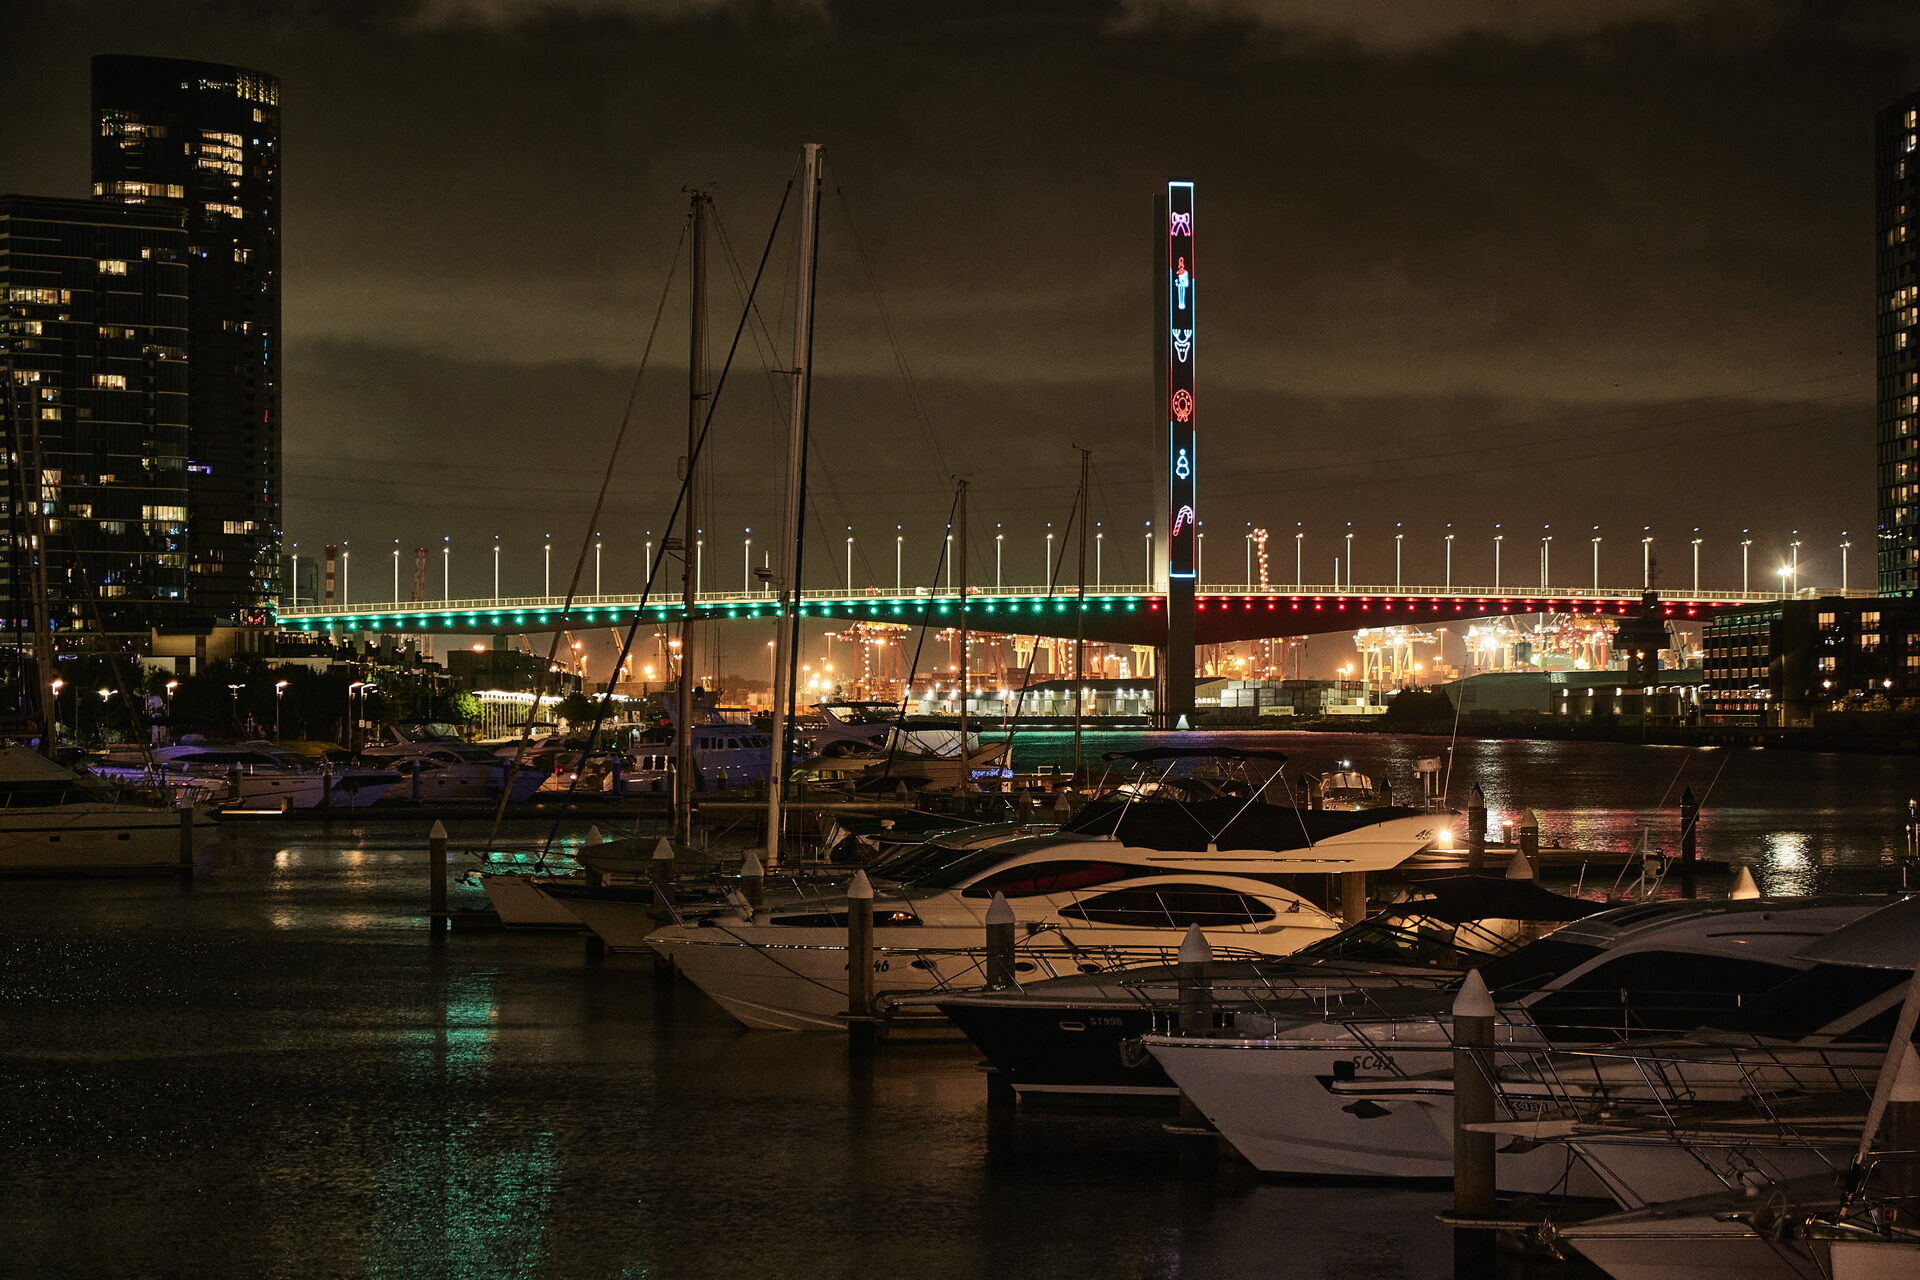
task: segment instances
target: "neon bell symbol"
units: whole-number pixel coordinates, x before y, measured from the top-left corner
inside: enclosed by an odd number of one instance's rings
[[[1191,350],[1193,338],[1193,332],[1192,328],[1182,329],[1175,328],[1171,330],[1171,340],[1177,360],[1182,363],[1186,362]]]
[[[1190,276],[1183,256],[1177,260],[1177,265],[1174,275],[1174,284],[1177,296],[1177,309],[1183,311],[1187,308],[1187,294],[1190,284]]]

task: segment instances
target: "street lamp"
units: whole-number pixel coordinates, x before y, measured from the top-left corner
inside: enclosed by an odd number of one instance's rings
[[[1552,527],[1548,524],[1543,526],[1543,534],[1541,538],[1540,585],[1543,591],[1548,590],[1550,583],[1550,545],[1553,539],[1550,533],[1544,532]]]
[[[443,535],[443,600],[451,600],[450,585],[450,535]]]
[[[1791,589],[1788,584],[1793,571],[1791,566],[1783,563],[1777,571],[1781,579],[1781,593],[1783,597],[1791,593]]]
[[[392,555],[392,602],[397,603],[400,599],[400,540],[395,537]]]
[[[853,526],[848,525],[845,541],[845,558],[846,564],[845,583],[846,589],[850,592],[854,589],[853,576],[853,561],[854,543]]]
[[[743,532],[743,580],[742,595],[751,594],[753,580],[751,560],[751,549],[752,545],[751,528],[747,526]]]
[[[298,573],[298,557],[297,553],[299,544],[295,541],[291,545],[291,550],[289,556],[289,576],[291,605],[297,607],[299,603],[298,588],[299,584]]]
[[[1395,587],[1398,591],[1402,586],[1402,571],[1403,535],[1401,522],[1396,522],[1394,539],[1395,543]]]
[[[1044,582],[1050,586],[1053,581],[1053,549],[1054,535],[1051,522],[1046,523],[1047,532],[1045,536],[1046,553]]]
[[[543,597],[552,597],[551,584],[551,553],[552,549],[551,534],[547,532],[544,536],[543,551]]]
[[[1793,591],[1797,594],[1798,588],[1798,568],[1800,541],[1797,528],[1793,532],[1793,540],[1790,544]]]
[[[236,734],[242,729],[238,705],[238,693],[246,687],[244,683],[229,683],[231,712]]]
[[[1101,588],[1103,581],[1103,544],[1104,534],[1101,522],[1096,522],[1095,547],[1095,588]]]
[[[1650,533],[1650,526],[1643,526],[1643,591],[1651,590],[1651,547],[1654,540]]]
[[[1700,550],[1703,540],[1698,535],[1697,526],[1693,531],[1696,536],[1691,539],[1692,555],[1692,590],[1696,597],[1700,593]]]
[[[1451,591],[1453,543],[1455,538],[1450,521],[1445,527],[1448,531],[1444,536],[1444,584],[1447,590]]]
[[[1590,540],[1592,545],[1592,590],[1597,595],[1599,589],[1600,571],[1600,550],[1602,538],[1598,531],[1599,526],[1593,526],[1594,532]]]
[[[1304,535],[1302,522],[1296,522],[1295,542],[1296,546],[1296,562],[1295,586],[1298,590],[1303,584],[1303,543]]]
[[[903,594],[903,549],[904,539],[901,525],[896,525],[896,596]]]
[[[1749,568],[1750,548],[1753,540],[1749,537],[1744,537],[1740,544],[1742,560],[1742,594],[1750,594],[1749,575]],[[1750,530],[1742,528],[1743,535],[1749,534]]]
[[[1152,520],[1144,521],[1145,559],[1146,581],[1150,589],[1155,582],[1153,565],[1154,561],[1154,548],[1152,526]]]
[[[953,549],[953,539],[952,526],[948,523],[944,544],[944,560],[946,572],[946,585],[948,592],[952,593],[954,576]],[[1051,542],[1051,534],[1049,534],[1049,546]]]
[[[494,535],[492,553],[492,560],[493,596],[496,602],[500,599],[500,586],[501,548],[500,535]]]
[[[343,540],[340,558],[340,603],[344,606],[350,602],[348,573],[350,560],[350,543]]]
[[[1246,531],[1243,536],[1245,555],[1245,577],[1243,581],[1250,585],[1253,580],[1253,543],[1251,522],[1246,523]]]
[[[1501,554],[1504,537],[1503,533],[1496,532],[1493,539],[1493,588],[1496,593],[1500,592],[1502,579],[1501,568]],[[1495,524],[1496,531],[1503,527],[1499,524]]]
[[[1842,541],[1839,545],[1841,560],[1841,588],[1843,596],[1848,590],[1848,554],[1850,546],[1847,532],[1843,530]]]
[[[602,556],[603,538],[601,533],[596,531],[594,549],[594,578],[595,588],[594,593],[596,597],[602,595]]]
[[[275,743],[282,741],[282,707],[284,695],[289,683],[287,680],[281,680],[276,682],[274,686],[275,696]]]
[[[995,545],[996,553],[995,583],[996,591],[1001,590],[1003,586],[1003,561],[1004,541],[1003,524],[996,523]]]
[[[1351,588],[1353,580],[1353,542],[1352,521],[1346,521],[1344,566],[1346,587]]]

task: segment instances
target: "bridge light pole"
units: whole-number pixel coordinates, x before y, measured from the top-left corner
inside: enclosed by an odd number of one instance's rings
[[[1295,584],[1296,590],[1303,585],[1303,543],[1304,535],[1302,523],[1296,522],[1295,542],[1296,546],[1296,563]]]
[[[1353,542],[1352,521],[1346,522],[1344,566],[1345,576],[1345,584],[1350,589],[1352,585],[1353,573]]]
[[[1695,536],[1691,539],[1692,555],[1692,592],[1697,596],[1700,590],[1700,550],[1703,540],[1698,535],[1698,527],[1693,530]]]
[[[340,603],[344,606],[350,602],[349,585],[350,542],[343,540],[341,545],[340,566]]]
[[[846,588],[850,592],[854,589],[853,578],[853,563],[854,541],[853,526],[847,525],[846,546]]]
[[[494,535],[492,553],[492,567],[493,599],[497,602],[500,598],[500,582],[501,550],[500,535]]]
[[[896,525],[896,596],[903,594],[903,551],[904,539],[901,525]]]
[[[1843,595],[1848,591],[1848,553],[1850,545],[1847,532],[1843,531],[1839,548],[1841,560],[1841,588]]]
[[[1654,540],[1650,533],[1650,526],[1643,526],[1643,536],[1642,540],[1643,552],[1643,591],[1651,590],[1651,547]]]
[[[945,536],[945,552],[944,557],[948,592],[952,593],[954,574],[952,525],[947,526],[948,531]],[[1049,534],[1049,547],[1051,542],[1051,534]]]
[[[1044,574],[1042,581],[1050,587],[1054,580],[1053,567],[1053,549],[1054,535],[1051,522],[1046,522]]]
[[[1797,529],[1792,531],[1794,536],[1793,540],[1790,544],[1793,592],[1797,595],[1798,587],[1798,572],[1799,550],[1801,544]]]
[[[745,527],[743,531],[743,579],[742,594],[747,595],[751,593],[753,580],[751,560],[751,550],[752,544],[751,527]]]
[[[693,583],[696,594],[704,589],[703,580],[704,543],[703,530],[696,529],[695,553]]]
[[[1155,582],[1154,571],[1154,538],[1151,519],[1144,522],[1145,559],[1146,581],[1150,590]]]
[[[1401,589],[1403,575],[1402,571],[1403,535],[1401,522],[1396,522],[1394,539],[1395,543],[1395,576],[1394,583],[1396,590]]]
[[[1552,535],[1545,531],[1550,529],[1550,524],[1543,525],[1543,534],[1541,540],[1540,575],[1540,586],[1543,591],[1549,588],[1550,580],[1550,545],[1552,541]]]
[[[400,540],[395,537],[392,555],[393,574],[392,601],[396,603],[400,600],[399,584],[400,574]]]
[[[1451,591],[1453,544],[1455,538],[1450,521],[1446,526],[1448,531],[1444,537],[1444,584],[1447,590]]]
[[[1100,588],[1103,583],[1103,545],[1104,533],[1099,522],[1096,522],[1095,545],[1095,587]]]
[[[1501,545],[1504,539],[1503,533],[1496,532],[1492,539],[1493,547],[1493,587],[1497,594],[1501,588]],[[1502,526],[1496,523],[1495,530],[1500,530]]]
[[[450,535],[443,535],[443,600],[451,600],[450,585]]]
[[[996,591],[1003,590],[1003,563],[1004,543],[1003,524],[996,522],[995,547],[995,585]]]
[[[552,547],[551,540],[552,534],[544,534],[543,553],[543,597],[551,597],[551,553]],[[651,542],[649,542],[649,562],[651,562]]]
[[[1243,536],[1245,555],[1245,576],[1242,581],[1250,585],[1253,581],[1253,544],[1251,523],[1249,520],[1246,524],[1246,531]]]
[[[1790,594],[1792,590],[1789,586],[1789,578],[1793,571],[1791,565],[1783,564],[1778,568],[1778,573],[1781,579],[1781,595],[1783,599]]]
[[[1592,591],[1597,594],[1600,577],[1600,550],[1602,538],[1598,532],[1599,526],[1593,526],[1594,533],[1591,538],[1592,550]]]
[[[1196,585],[1204,580],[1204,520],[1196,520],[1195,525],[1196,534],[1195,551],[1195,579]]]
[[[1752,541],[1751,537],[1744,537],[1741,542],[1742,570],[1742,594],[1750,593],[1749,574],[1749,560]],[[1743,535],[1749,534],[1750,530],[1742,528]]]
[[[594,578],[595,588],[594,593],[596,597],[602,595],[602,551],[603,539],[600,533],[596,532],[594,548],[595,555],[594,568]]]

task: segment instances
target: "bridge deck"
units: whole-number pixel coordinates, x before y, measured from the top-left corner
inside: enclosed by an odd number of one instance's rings
[[[1492,616],[1552,612],[1618,617],[1641,607],[1639,590],[1363,585],[1264,586],[1253,584],[1208,584],[1197,593],[1196,641],[1203,643],[1334,632],[1384,625],[1430,625]],[[650,622],[676,622],[683,612],[678,598],[645,600],[630,593],[577,597],[526,597],[296,606],[278,611],[282,626],[317,633],[354,631],[488,635],[625,625],[639,609]],[[1082,628],[1076,591],[1039,587],[973,588],[964,600],[967,624],[978,632],[1071,636]],[[963,600],[956,591],[896,593],[870,589],[853,592],[826,590],[804,592],[799,609],[808,618],[948,627],[960,624]],[[1159,644],[1165,639],[1165,595],[1150,585],[1130,584],[1090,588],[1085,595],[1086,638],[1116,643]],[[719,620],[772,619],[779,605],[771,593],[706,593],[695,598],[695,617]],[[1665,617],[1696,620],[1727,607],[1781,598],[1757,593],[1699,591],[1660,600]]]

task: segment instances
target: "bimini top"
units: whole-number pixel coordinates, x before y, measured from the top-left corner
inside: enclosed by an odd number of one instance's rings
[[[1487,876],[1461,875],[1420,882],[1411,887],[1411,899],[1393,904],[1386,910],[1396,914],[1426,916],[1451,924],[1462,924],[1485,919],[1507,919],[1544,922],[1563,922],[1577,920],[1607,908],[1605,903],[1568,897],[1541,887],[1537,882]]]
[[[1154,747],[1128,751],[1106,753],[1104,758],[1111,761],[1125,759],[1140,762],[1174,759],[1209,758],[1260,760],[1285,763],[1289,757],[1278,751],[1221,747]]]
[[[1356,811],[1309,810],[1261,803],[1234,797],[1219,797],[1186,803],[1176,802],[1097,800],[1088,803],[1060,828],[1062,832],[1090,836],[1113,836],[1129,846],[1166,851],[1207,851],[1209,844],[1221,849],[1295,850],[1346,833],[1400,818],[1420,816],[1420,810],[1392,805]]]

